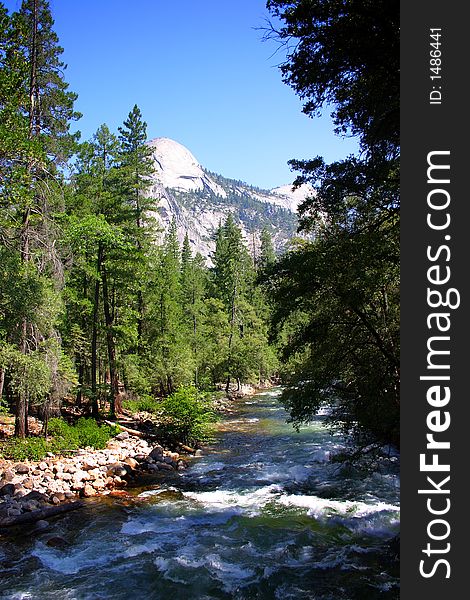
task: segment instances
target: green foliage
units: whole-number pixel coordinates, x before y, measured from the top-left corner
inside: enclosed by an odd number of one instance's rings
[[[12,438],[6,441],[0,442],[0,456],[7,460],[18,461],[26,461],[24,460],[38,461],[44,458],[47,454],[47,453],[52,451],[52,444],[42,437],[31,437],[26,439],[16,438]]]
[[[50,369],[39,353],[33,353],[26,355],[19,352],[15,352],[9,370],[11,389],[18,394],[22,394],[34,403],[45,397],[49,391],[51,384],[51,374]]]
[[[158,414],[159,419],[158,434],[161,440],[166,444],[173,445],[179,443],[192,444],[209,439],[211,434],[211,424],[215,419],[215,414],[209,402],[202,399],[194,387],[180,388],[161,402]]]
[[[26,439],[12,438],[0,443],[0,456],[8,460],[21,461],[26,460],[37,461],[43,459],[49,451],[56,455],[65,454],[80,448],[91,447],[97,449],[104,449],[110,438],[118,433],[118,429],[107,425],[100,426],[92,419],[80,418],[74,426],[69,425],[64,419],[54,418],[49,421],[49,439],[41,437],[31,437]]]
[[[104,449],[109,439],[118,433],[118,429],[107,425],[99,425],[94,419],[81,417],[73,426],[61,419],[56,418],[49,420],[48,432],[53,438],[51,445],[56,453],[80,448],[91,447],[97,449]]]
[[[144,395],[137,399],[129,399],[124,401],[124,408],[134,413],[145,412],[156,414],[159,410],[161,405],[158,400],[149,395]]]
[[[305,113],[314,117],[324,106],[331,106],[338,134],[352,133],[360,138],[361,154],[329,165],[321,158],[290,161],[291,166],[301,172],[295,183],[311,182],[317,191],[299,207],[301,230],[315,233],[315,242],[301,242],[264,276],[274,307],[274,327],[283,357],[283,375],[288,387],[282,396],[295,424],[308,421],[323,401],[332,407],[332,421],[364,443],[399,444],[399,56],[399,2],[386,0],[370,3],[345,3],[340,0],[269,0],[267,6],[282,23],[272,34],[282,42],[293,41],[281,70],[285,80],[303,100]]]
[[[295,216],[253,198],[249,192],[266,193],[219,177],[237,211],[221,228],[212,271],[200,254],[193,255],[188,235],[181,250],[175,221],[165,233],[164,242],[157,245],[155,221],[156,200],[151,197],[153,164],[151,148],[146,144],[147,126],[136,104],[115,134],[103,123],[89,141],[77,145],[77,135],[70,134],[69,124],[79,116],[72,108],[76,96],[68,90],[50,9],[47,0],[22,0],[17,11],[11,14],[0,4],[0,323],[0,405],[6,397],[11,408],[16,407],[16,434],[26,436],[29,405],[33,405],[44,420],[73,391],[78,409],[90,410],[96,420],[101,410],[117,413],[124,397],[136,398],[126,405],[137,410],[157,411],[154,397],[170,396],[178,389],[192,384],[201,389],[213,389],[220,380],[256,381],[270,375],[275,366],[267,338],[267,307],[255,282],[255,267],[238,225],[241,221],[247,228],[287,224],[283,231],[294,230]],[[80,423],[72,430],[51,420],[51,431],[57,428],[54,444],[58,448],[86,443],[99,444],[104,431]],[[219,203],[223,200],[205,189],[185,199]],[[272,260],[272,245],[266,233],[262,255],[265,262]],[[89,433],[82,439],[78,433],[83,427]]]

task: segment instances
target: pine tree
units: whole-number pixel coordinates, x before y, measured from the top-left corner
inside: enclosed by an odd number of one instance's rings
[[[0,135],[5,144],[1,153],[2,191],[5,200],[6,228],[8,237],[14,242],[21,261],[21,271],[42,281],[44,292],[51,283],[44,274],[59,263],[51,240],[50,219],[50,206],[55,201],[54,192],[60,179],[57,167],[69,157],[75,144],[75,137],[69,133],[69,121],[80,116],[72,109],[76,95],[66,90],[68,86],[63,77],[64,66],[60,59],[62,51],[58,44],[48,3],[44,0],[24,0],[19,11],[12,15],[9,24],[4,11],[0,13],[2,37],[8,46],[0,51],[5,57],[1,70],[0,107],[5,126],[0,129]],[[54,331],[54,316],[47,309],[51,318],[47,323],[24,315],[18,324],[19,336],[17,348],[27,362],[46,340],[58,336]],[[15,433],[22,438],[27,434],[28,394],[24,389],[19,391],[16,400]],[[57,368],[49,363],[52,386],[57,378]],[[54,305],[49,297],[48,304]],[[45,361],[49,360],[45,351]]]
[[[141,112],[137,105],[135,105],[124,122],[123,127],[119,127],[119,138],[121,145],[121,159],[120,166],[125,178],[126,194],[135,214],[135,222],[137,229],[135,233],[136,249],[139,256],[139,269],[136,274],[141,285],[137,291],[137,300],[139,316],[138,321],[138,333],[137,352],[142,353],[143,328],[145,312],[144,291],[143,287],[147,278],[148,261],[146,257],[149,253],[149,245],[154,241],[153,236],[155,223],[151,215],[155,208],[156,201],[148,194],[151,183],[150,176],[153,172],[152,150],[146,144],[147,132],[146,134],[147,124],[143,121]]]
[[[273,265],[276,260],[276,255],[275,253],[271,235],[267,228],[263,228],[261,234],[260,239],[261,243],[259,260],[257,265],[259,269],[263,270],[272,265]]]
[[[204,345],[203,332],[203,325],[206,314],[205,309],[205,296],[207,285],[207,278],[204,259],[199,252],[193,258],[188,237],[186,233],[183,243],[181,266],[181,299],[183,322],[192,355],[194,367],[194,385],[199,386],[199,372],[203,359],[203,354],[202,349]]]

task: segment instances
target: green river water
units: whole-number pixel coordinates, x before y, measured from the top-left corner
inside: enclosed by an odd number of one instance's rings
[[[215,443],[202,457],[192,459],[190,469],[144,489],[135,490],[131,499],[110,498],[89,501],[84,509],[52,522],[49,529],[39,534],[25,532],[22,538],[6,538],[0,546],[0,599],[61,600],[175,600],[250,599],[369,600],[398,598],[398,562],[394,539],[399,529],[399,484],[397,459],[383,460],[375,473],[343,468],[329,461],[331,454],[345,446],[341,436],[329,434],[321,416],[297,433],[287,422],[278,398],[280,391],[275,389],[238,402],[234,413],[225,417]],[[63,538],[68,544],[52,548],[46,542],[55,535]]]

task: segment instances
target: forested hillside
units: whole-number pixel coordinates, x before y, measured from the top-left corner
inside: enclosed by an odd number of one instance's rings
[[[167,396],[182,386],[194,385],[201,389],[213,389],[217,383],[256,383],[270,377],[276,367],[275,355],[267,340],[269,312],[256,278],[258,270],[273,257],[268,232],[264,234],[263,252],[254,260],[243,243],[239,227],[229,215],[216,232],[216,246],[210,270],[200,254],[193,255],[187,237],[180,248],[174,223],[163,233],[152,216],[159,204],[148,192],[152,167],[145,123],[138,107],[134,106],[116,133],[103,124],[91,140],[79,143],[78,136],[70,133],[71,122],[81,117],[72,108],[77,95],[69,91],[48,3],[43,0],[25,0],[19,11],[10,15],[1,7],[0,34],[0,186],[2,215],[0,225],[0,396],[3,409],[15,412],[17,437],[28,435],[28,413],[39,415],[46,421],[49,414],[57,411],[64,399],[97,418],[100,414],[121,412],[123,398],[141,399]]]

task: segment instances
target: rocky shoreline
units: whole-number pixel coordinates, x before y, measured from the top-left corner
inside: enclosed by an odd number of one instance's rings
[[[0,468],[0,528],[8,527],[24,523],[39,522],[44,518],[82,506],[76,499],[107,495],[117,489],[121,489],[147,475],[160,473],[167,474],[185,469],[188,463],[177,453],[165,450],[159,445],[150,445],[145,439],[134,437],[123,431],[109,441],[105,449],[97,450],[89,448],[77,451],[73,456],[50,456],[41,461],[16,463],[7,460]]]
[[[105,449],[99,450],[88,448],[79,450],[70,456],[57,456],[51,455],[40,461],[15,462],[11,461],[0,462],[0,531],[5,528],[34,522],[38,528],[47,527],[45,518],[84,506],[80,499],[119,493],[126,486],[148,483],[148,476],[160,474],[164,476],[187,468],[187,454],[183,457],[179,453],[170,451],[155,443],[151,445],[140,434],[135,436],[127,430],[120,433],[109,441]],[[216,411],[231,414],[233,402],[239,399],[273,387],[267,383],[259,386],[243,385],[238,389],[231,389],[226,398],[215,401]],[[184,447],[187,453],[194,452],[197,456],[202,451]]]

